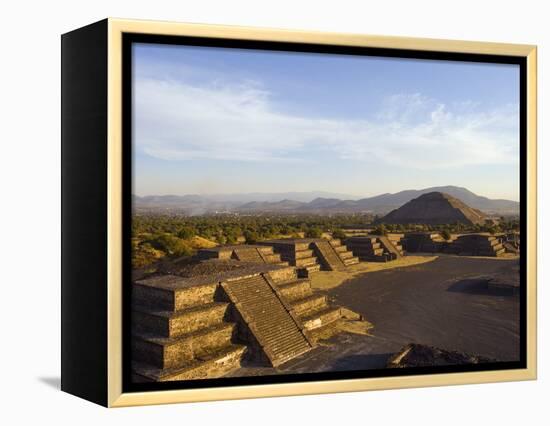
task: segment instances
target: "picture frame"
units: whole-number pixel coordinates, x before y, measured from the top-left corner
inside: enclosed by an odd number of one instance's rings
[[[535,46],[514,44],[330,33],[117,19],[109,18],[62,35],[62,255],[62,390],[107,407],[359,391],[536,379],[536,243],[537,235],[536,178],[537,79]],[[132,268],[131,261],[133,172],[132,135],[135,130],[132,93],[135,61],[131,50],[136,43],[163,45],[336,55],[474,63],[516,64],[519,71],[519,223],[522,242],[519,263],[520,360],[509,363],[446,366],[437,369],[357,370],[297,375],[267,375],[259,377],[216,377],[200,380],[147,383],[134,382],[132,335]]]

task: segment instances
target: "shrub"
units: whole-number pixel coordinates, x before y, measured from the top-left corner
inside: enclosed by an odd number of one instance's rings
[[[177,233],[177,237],[178,237],[182,239],[190,239],[194,237],[196,233],[195,229],[189,226],[182,226]]]
[[[154,236],[147,242],[155,249],[164,251],[167,255],[174,256],[187,256],[192,254],[193,252],[192,248],[183,240],[168,233],[158,234]]]
[[[244,236],[246,243],[251,244],[255,243],[259,240],[259,236],[257,232],[252,230],[247,230],[244,232]]]
[[[376,226],[372,231],[373,234],[378,235],[386,235],[388,231],[387,230],[386,226],[383,224],[379,224],[381,225]]]
[[[307,238],[321,238],[322,234],[323,233],[321,229],[316,227],[311,227],[313,228],[308,228],[305,232],[304,236]]]

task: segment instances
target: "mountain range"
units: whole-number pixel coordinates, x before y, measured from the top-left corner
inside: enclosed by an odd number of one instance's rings
[[[206,195],[191,195],[133,196],[134,206],[138,211],[174,211],[191,215],[220,212],[247,213],[309,213],[313,214],[369,212],[375,214],[385,214],[424,194],[432,192],[440,192],[448,194],[458,199],[470,207],[480,210],[488,214],[507,215],[519,215],[519,202],[501,199],[491,199],[476,194],[463,187],[451,186],[441,186],[415,190],[406,190],[395,193],[386,193],[371,197],[357,199],[350,195],[315,191],[311,192],[261,193]]]

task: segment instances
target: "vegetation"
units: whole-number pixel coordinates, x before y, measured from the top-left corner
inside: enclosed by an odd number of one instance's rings
[[[323,233],[331,233],[334,238],[345,239],[347,229],[362,229],[371,233],[384,235],[390,232],[400,232],[421,231],[440,232],[444,237],[453,233],[474,232],[489,232],[494,233],[515,231],[519,230],[519,220],[501,218],[498,224],[468,226],[459,223],[442,225],[427,225],[373,224],[375,216],[367,214],[329,215],[239,215],[229,214],[223,215],[185,216],[148,214],[134,216],[132,222],[132,263],[135,268],[144,268],[161,259],[193,255],[197,249],[210,245],[225,244],[252,243],[266,239],[296,237],[320,238]]]

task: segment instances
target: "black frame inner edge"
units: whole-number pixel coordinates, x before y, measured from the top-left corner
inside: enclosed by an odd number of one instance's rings
[[[351,379],[422,375],[520,369],[527,368],[527,257],[524,249],[520,254],[520,360],[480,364],[391,369],[362,370],[274,375],[193,380],[150,383],[131,383],[131,235],[132,199],[132,43],[141,43],[230,48],[310,53],[318,53],[416,59],[511,64],[520,65],[520,228],[523,247],[527,247],[527,85],[527,59],[523,57],[496,55],[426,51],[418,50],[363,47],[284,42],[220,39],[212,38],[124,33],[122,44],[122,142],[123,146],[122,155],[122,219],[123,229],[122,254],[123,264],[122,285],[123,289],[122,316],[122,350],[123,392],[135,392],[222,387]]]

